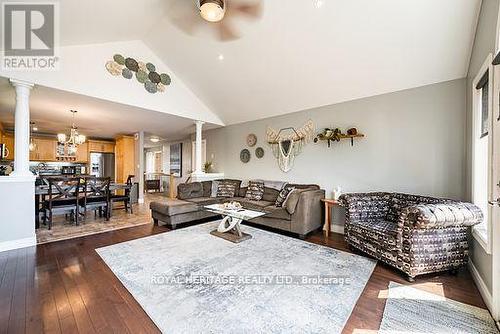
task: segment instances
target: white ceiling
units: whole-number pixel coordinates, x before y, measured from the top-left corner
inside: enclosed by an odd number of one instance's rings
[[[170,22],[169,11],[179,1],[190,1],[194,4],[196,0],[131,0],[112,1],[91,0],[66,0],[60,2],[61,14],[61,42],[62,46],[140,39],[168,65],[199,98],[227,124],[243,122],[444,81],[465,77],[470,56],[481,0],[322,0],[322,6],[317,7],[318,0],[263,1],[263,16],[258,21],[235,21],[242,38],[229,42],[220,42],[201,28],[195,36],[185,34]],[[40,127],[53,131],[69,123],[69,109],[80,109],[79,122],[92,135],[111,137],[118,133],[132,133],[138,130],[146,130],[162,137],[178,137],[190,124],[190,120],[40,87],[33,92],[32,117],[40,122]],[[12,116],[13,90],[4,86],[0,94],[0,120]],[[228,0],[231,2],[251,2],[256,0]]]
[[[68,132],[72,118],[70,109],[79,110],[76,119],[76,123],[81,133],[89,137],[100,138],[112,138],[122,134],[129,135],[141,131],[147,130],[147,137],[154,134],[162,139],[170,141],[184,138],[194,131],[194,125],[192,120],[185,118],[125,105],[41,86],[36,86],[32,91],[30,99],[30,106],[31,120],[35,122],[39,133],[54,134],[62,132]],[[0,119],[7,130],[14,128],[15,93],[8,81],[4,78],[0,78]],[[206,125],[207,130],[216,126]]]
[[[471,49],[481,0],[324,0],[320,8],[316,7],[317,0],[287,0],[283,1],[265,1],[262,20],[251,23],[241,20],[242,39],[224,43],[208,38],[187,35],[165,18],[145,36],[145,43],[177,73],[182,76],[184,82],[227,124],[258,119],[429,84],[466,77]],[[224,55],[223,62],[218,59],[219,53]]]

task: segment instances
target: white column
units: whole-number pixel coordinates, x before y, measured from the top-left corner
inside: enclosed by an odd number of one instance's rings
[[[205,172],[203,172],[201,163],[202,157],[202,127],[204,123],[205,122],[199,121],[195,122],[196,126],[196,130],[195,151],[195,169],[194,174],[202,174]]]
[[[14,86],[16,93],[15,120],[15,129],[14,127],[15,141],[14,170],[11,176],[33,176],[29,169],[29,152],[30,130],[30,112],[29,103],[30,91],[34,85],[30,83],[13,79],[10,79],[11,84]]]

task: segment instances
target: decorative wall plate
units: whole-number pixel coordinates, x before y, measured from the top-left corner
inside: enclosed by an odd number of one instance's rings
[[[122,74],[122,66],[116,62],[114,61],[108,61],[105,66],[108,72],[114,76],[118,76]]]
[[[257,149],[256,147],[255,153],[256,157],[260,159],[264,157],[264,153],[265,153],[263,148],[262,147],[258,147]]]
[[[115,54],[113,57],[114,61],[120,65],[125,65],[125,59],[122,55],[118,54]]]
[[[251,155],[249,150],[247,149],[243,149],[240,153],[240,160],[244,163],[248,163],[250,161]]]
[[[131,79],[133,76],[132,70],[131,72],[128,68],[123,68],[122,72],[122,76],[127,79]]]
[[[125,61],[125,65],[128,69],[132,71],[137,72],[139,68],[138,64],[136,60],[132,58],[126,58]]]
[[[254,134],[249,134],[246,139],[247,145],[250,147],[252,147],[256,145],[257,141],[257,136]]]

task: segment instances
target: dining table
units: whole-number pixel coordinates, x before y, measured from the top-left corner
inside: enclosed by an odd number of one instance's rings
[[[44,196],[48,195],[49,191],[49,187],[46,183],[42,185],[36,185],[35,188],[35,227],[37,230],[40,226],[40,205],[44,197]],[[132,185],[124,183],[119,183],[111,182],[109,188],[110,192],[113,191],[127,189],[131,189]],[[58,192],[58,189],[54,187],[52,190],[53,193]],[[93,191],[89,186],[87,191]]]

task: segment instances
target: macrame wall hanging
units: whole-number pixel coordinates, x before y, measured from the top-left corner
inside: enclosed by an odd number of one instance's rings
[[[279,168],[285,173],[290,171],[293,167],[296,156],[300,154],[304,146],[314,138],[315,131],[313,122],[309,119],[299,130],[292,127],[283,128],[277,131],[269,126],[266,135],[268,144],[271,146],[273,154],[277,160]]]

